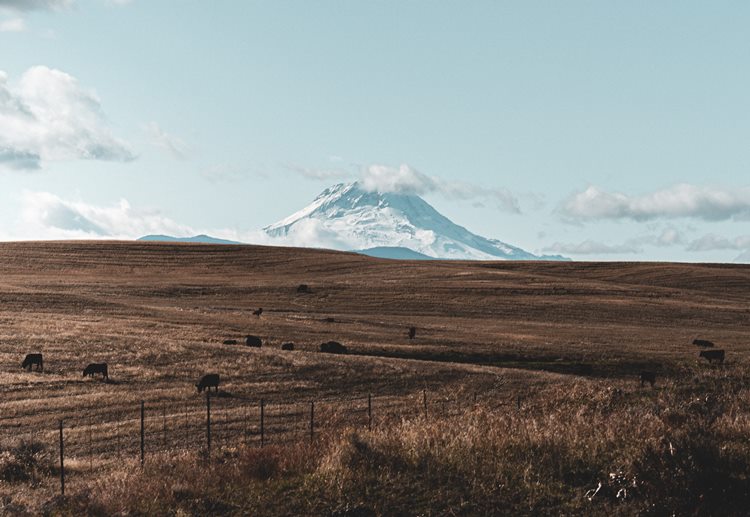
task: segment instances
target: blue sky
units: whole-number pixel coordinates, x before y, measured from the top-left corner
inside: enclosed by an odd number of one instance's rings
[[[134,238],[146,233],[204,233],[247,241],[258,240],[257,230],[303,207],[329,184],[366,177],[372,169],[391,168],[396,179],[431,178],[415,190],[449,218],[475,232],[535,251],[559,253],[583,260],[733,261],[744,255],[750,262],[750,5],[745,2],[502,2],[352,1],[0,0],[0,239],[77,238]]]

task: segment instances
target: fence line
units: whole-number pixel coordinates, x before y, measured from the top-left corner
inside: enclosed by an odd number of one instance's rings
[[[269,399],[207,394],[205,400],[185,401],[183,405],[172,401],[152,402],[141,401],[135,408],[89,410],[85,415],[75,415],[59,420],[59,429],[46,431],[33,426],[28,434],[32,443],[48,444],[48,451],[59,450],[60,474],[60,489],[63,494],[66,486],[66,462],[75,461],[77,473],[85,463],[91,472],[117,465],[127,458],[139,459],[142,467],[150,456],[179,451],[202,451],[210,462],[212,453],[219,454],[222,449],[240,445],[263,447],[267,445],[312,442],[325,431],[350,427],[374,430],[390,421],[408,418],[454,417],[462,414],[467,408],[477,404],[478,397],[476,392],[459,396],[423,391],[404,395],[359,396],[288,399],[278,398]],[[522,398],[518,395],[500,401],[486,397],[484,407],[522,411]],[[24,436],[16,427],[15,436]],[[59,432],[59,445],[55,443]]]

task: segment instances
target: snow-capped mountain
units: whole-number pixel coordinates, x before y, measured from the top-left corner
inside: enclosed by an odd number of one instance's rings
[[[417,195],[364,191],[359,182],[347,184],[337,184],[323,191],[310,205],[286,218],[263,229],[269,236],[277,238],[289,238],[293,241],[296,234],[321,235],[325,242],[320,242],[318,246],[348,250],[389,249],[404,248],[431,258],[481,260],[567,260],[560,256],[538,256],[495,239],[488,239],[475,234],[449,220]]]

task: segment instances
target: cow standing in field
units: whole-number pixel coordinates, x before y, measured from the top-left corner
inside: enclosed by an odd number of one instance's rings
[[[262,341],[260,337],[251,335],[247,335],[245,340],[246,342],[246,346],[252,347],[256,347],[260,348],[262,345]]]
[[[215,391],[218,392],[219,383],[220,381],[219,374],[206,374],[200,379],[198,384],[194,385],[197,387],[198,393],[202,393],[202,392],[207,389],[209,393],[211,387],[215,388]]]
[[[262,314],[263,310],[264,309],[260,308],[256,310],[251,313],[259,318],[260,318],[261,314]]]
[[[409,339],[411,340],[415,339],[416,335],[416,328],[412,326],[412,327],[409,328],[408,335]]]
[[[719,361],[717,362],[723,363],[725,358],[725,350],[704,350],[700,352],[699,357],[702,357],[708,360],[709,363],[713,363],[714,360]]]
[[[90,363],[83,371],[83,377],[89,376],[93,378],[96,374],[102,374],[102,380],[108,380],[108,368],[107,363]]]
[[[34,353],[32,354],[27,354],[21,365],[22,368],[31,371],[33,365],[36,365],[38,371],[43,371],[43,357],[41,353]]]
[[[290,342],[286,342],[288,343],[283,343],[281,346],[281,350],[286,351],[293,351],[294,349],[294,343]]]
[[[700,339],[694,339],[692,343],[697,346],[709,348],[710,347],[714,347],[714,343],[708,340]]]
[[[640,374],[640,384],[642,388],[645,382],[649,382],[652,388],[655,386],[656,376],[655,372],[649,371],[642,371]]]
[[[334,341],[329,341],[320,345],[320,351],[325,353],[342,354],[347,354],[348,352],[347,347],[338,342]]]

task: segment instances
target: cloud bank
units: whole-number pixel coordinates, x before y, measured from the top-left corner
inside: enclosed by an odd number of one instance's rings
[[[47,161],[82,159],[126,162],[136,158],[128,143],[114,136],[110,130],[99,99],[92,93],[82,88],[74,77],[61,71],[37,65],[26,71],[15,88],[9,86],[7,73],[0,71],[0,167],[17,170],[37,170]]]
[[[21,197],[22,208],[19,226],[26,238],[47,239],[133,239],[149,234],[166,234],[180,236],[190,236],[199,233],[188,226],[177,223],[156,211],[134,209],[127,200],[123,199],[113,206],[98,206],[79,201],[69,201],[47,192],[25,192]]]
[[[0,9],[4,9],[21,11],[44,10],[56,10],[68,8],[74,4],[73,0],[0,0]]]
[[[750,250],[750,235],[746,235],[733,238],[729,238],[715,234],[707,234],[690,242],[686,249],[689,251],[701,251],[724,250]]]
[[[491,200],[501,210],[512,213],[521,213],[519,201],[512,193],[505,189],[487,188],[464,182],[447,181],[420,172],[409,165],[403,164],[397,167],[375,164],[362,169],[360,177],[360,183],[365,190],[375,192],[390,192],[406,194],[423,195],[431,193],[437,193],[449,199],[456,200],[473,200],[480,199]]]
[[[584,191],[573,195],[563,202],[558,209],[565,219],[574,220],[630,219],[642,221],[664,218],[695,218],[707,221],[738,220],[750,220],[750,188],[731,189],[722,189],[697,186],[689,184],[680,184],[642,196],[629,196],[625,194],[606,192],[592,185]]]

